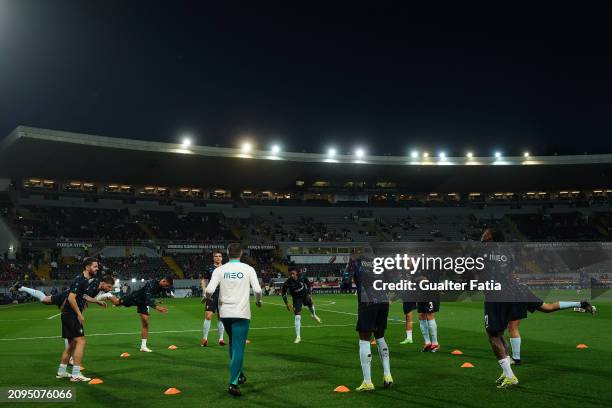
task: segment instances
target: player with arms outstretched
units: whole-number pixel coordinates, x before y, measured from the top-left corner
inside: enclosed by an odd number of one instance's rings
[[[294,320],[296,337],[294,341],[296,344],[301,342],[301,314],[302,306],[306,306],[309,310],[313,319],[318,323],[321,323],[321,319],[316,314],[315,308],[312,299],[312,287],[310,282],[307,277],[299,275],[299,272],[296,266],[293,265],[289,267],[289,277],[284,283],[281,290],[281,294],[287,310],[294,312]],[[292,297],[293,305],[288,303],[287,296],[288,292]]]
[[[157,305],[154,298],[160,295],[171,290],[173,283],[173,276],[167,276],[159,280],[154,279],[147,281],[143,287],[122,298],[111,297],[111,300],[114,305],[127,307],[136,306],[137,313],[140,315],[141,323],[141,341],[140,352],[153,352],[147,347],[147,343],[149,331],[149,308],[154,309],[161,313],[167,313],[167,308]]]

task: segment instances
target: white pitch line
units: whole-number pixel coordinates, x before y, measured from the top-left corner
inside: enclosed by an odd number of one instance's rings
[[[47,318],[47,320],[53,319],[54,318],[60,315],[62,313],[59,313],[55,314]]]
[[[334,310],[319,308],[315,305],[316,311],[321,311],[333,313],[342,314],[346,315],[357,316],[357,313],[347,312],[345,312]],[[273,303],[269,302],[265,302],[264,305],[271,305],[283,307],[287,307],[283,304]]]
[[[0,310],[6,309],[19,306],[27,305],[29,303],[18,303],[20,304],[16,304],[4,305],[0,306]]]
[[[11,341],[28,340],[51,339],[61,338],[61,336],[39,336],[37,337],[5,338],[0,338],[0,341]],[[103,336],[132,335],[140,334],[142,332],[139,331],[135,332],[102,333],[87,334],[86,337]],[[203,329],[191,329],[187,330],[177,330],[155,331],[150,331],[151,334],[176,333],[201,332]],[[326,324],[314,325],[304,325],[301,327],[308,328],[340,327],[354,326],[354,322],[350,324],[332,324],[324,325]],[[283,329],[293,329],[295,326],[273,326],[271,327],[253,327],[248,330],[260,330]]]

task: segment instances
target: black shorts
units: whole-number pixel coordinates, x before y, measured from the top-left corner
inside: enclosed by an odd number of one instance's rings
[[[219,306],[219,293],[215,292],[212,297],[211,299],[207,299],[205,303],[205,311],[208,312],[212,312],[218,314]]]
[[[312,307],[312,300],[310,296],[306,296],[302,297],[292,298],[293,302],[293,304],[294,312],[297,313],[301,312],[302,306],[311,307]]]
[[[511,312],[511,320],[521,320],[527,318],[527,312],[534,313],[538,308],[542,306],[543,302],[539,301],[540,302],[520,302],[512,303]]]
[[[358,316],[357,320],[356,331],[361,332],[383,332],[386,330],[389,311],[389,303],[359,303],[358,310]]]
[[[520,310],[518,310],[515,302],[485,302],[484,306],[485,322],[485,329],[492,335],[497,336],[503,334],[507,327],[509,322],[513,320],[520,320],[516,318]]]
[[[63,312],[61,313],[62,331],[62,337],[68,339],[76,338],[85,336],[83,325],[78,321],[76,314]]]
[[[416,302],[403,302],[403,312],[404,314],[408,314],[409,313],[417,308],[417,306]]]
[[[418,313],[437,313],[439,310],[440,306],[440,302],[438,301],[433,301],[431,302],[417,302],[417,309]]]
[[[67,297],[61,294],[56,294],[58,295],[52,295],[51,298],[51,304],[56,305],[59,309],[63,305],[67,298]]]
[[[127,296],[127,297],[120,299],[120,305],[125,307],[129,307],[136,306],[137,308],[137,313],[142,314],[149,315],[149,308],[146,304],[142,303],[139,303],[131,297]]]

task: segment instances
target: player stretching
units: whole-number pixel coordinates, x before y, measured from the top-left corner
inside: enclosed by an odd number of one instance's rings
[[[99,265],[97,260],[93,258],[86,258],[83,263],[84,271],[76,277],[70,287],[69,292],[60,306],[61,310],[62,337],[69,341],[68,347],[64,349],[61,359],[56,378],[63,378],[70,377],[70,381],[75,382],[88,381],[91,379],[82,375],[80,369],[86,343],[85,339],[83,310],[86,302],[83,297],[86,293],[89,284],[89,280],[97,273]],[[67,366],[72,355],[73,361],[72,375],[67,375]]]
[[[522,365],[521,354],[521,345],[522,341],[519,329],[521,320],[527,318],[527,312],[534,313],[536,310],[545,313],[550,313],[561,310],[568,309],[578,309],[592,315],[595,314],[596,307],[585,301],[559,301],[552,303],[536,302],[513,303],[510,320],[507,327],[510,338],[511,364]]]
[[[359,334],[359,354],[363,376],[363,382],[355,391],[374,391],[375,388],[371,379],[371,338],[374,336],[384,372],[383,384],[384,388],[390,388],[393,384],[393,379],[390,370],[390,365],[389,350],[384,335],[387,325],[389,309],[389,303],[386,294],[372,293],[372,283],[368,277],[364,267],[359,259],[355,258],[350,261],[349,269],[353,274],[353,278],[357,288],[358,306],[358,315],[356,329]],[[366,298],[362,299],[362,294],[366,294]]]
[[[205,302],[205,319],[203,323],[203,337],[200,345],[205,348],[208,344],[208,334],[210,330],[213,313],[217,315],[218,343],[221,347],[225,345],[223,338],[224,330],[223,324],[219,317],[218,311],[219,295],[219,289],[217,289],[210,300],[203,297],[202,301]],[[213,271],[218,267],[222,265],[222,252],[215,250],[213,253],[213,265],[209,265],[205,271],[201,280],[202,290],[205,291],[208,284],[209,284]]]
[[[207,298],[211,300],[218,286],[220,288],[219,305],[220,303],[219,313],[229,337],[230,371],[230,381],[228,392],[236,397],[241,395],[239,385],[246,383],[246,377],[243,372],[244,350],[246,343],[251,317],[250,306],[250,289],[252,288],[256,298],[256,305],[261,308],[261,301],[262,293],[255,270],[251,266],[240,262],[242,251],[240,244],[233,244],[228,245],[229,262],[221,266],[214,271],[205,292]]]
[[[545,303],[541,301],[519,302],[503,302],[485,301],[485,326],[489,341],[494,352],[502,369],[502,373],[496,382],[498,388],[510,388],[518,385],[519,381],[515,375],[511,367],[511,360],[508,353],[508,346],[504,337],[504,333],[511,321],[526,318],[526,311],[534,312],[537,310],[546,313],[550,313],[561,310],[570,308],[579,307],[592,314],[594,313],[593,306],[588,302],[565,302]],[[482,233],[481,242],[503,242],[504,238],[503,234],[500,230],[488,228]],[[511,275],[510,271],[502,272],[507,276]],[[505,265],[499,265],[503,268]]]
[[[312,301],[312,291],[311,284],[307,277],[304,276],[300,277],[297,268],[294,266],[289,266],[289,277],[284,283],[281,290],[281,294],[288,311],[294,311],[295,319],[295,330],[296,336],[294,343],[300,343],[301,339],[301,313],[302,305],[306,306],[309,310],[313,319],[318,323],[321,323],[321,319],[316,314],[314,305]],[[287,291],[292,296],[293,306],[287,302]]]
[[[160,280],[153,279],[146,282],[143,287],[120,299],[113,297],[110,299],[115,306],[122,306],[126,307],[137,306],[137,312],[140,316],[141,322],[141,343],[140,352],[153,352],[147,346],[148,335],[149,331],[149,307],[163,313],[167,313],[167,308],[155,304],[155,297],[160,295],[163,292],[167,292],[172,289],[173,280],[173,276],[167,276]]]

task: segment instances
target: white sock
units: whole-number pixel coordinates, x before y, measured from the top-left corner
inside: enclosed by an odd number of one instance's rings
[[[309,311],[311,312],[311,316],[313,317],[316,316],[316,313],[314,305],[310,306],[312,307],[308,307]]]
[[[147,339],[141,339],[141,348],[143,348],[147,347]]]
[[[359,353],[360,359],[364,380],[366,382],[371,383],[371,360],[370,341],[359,340]]]
[[[46,296],[44,293],[38,290],[22,286],[17,290],[23,292],[24,292],[37,299],[42,302]]]
[[[74,365],[72,370],[72,374],[73,376],[77,376],[81,374],[81,367],[77,365]]]
[[[510,342],[512,354],[512,358],[516,360],[520,360],[521,340],[520,336],[519,338],[510,338]]]
[[[68,349],[70,344],[69,343],[68,339],[65,338],[64,341],[65,345],[65,349]]]
[[[410,340],[412,340],[413,339],[412,330],[406,330],[406,338]]]
[[[300,337],[301,329],[301,315],[295,315],[295,320],[294,318],[295,324],[295,329],[296,337]]]
[[[419,323],[420,327],[424,340],[425,344],[431,344],[431,342],[429,332],[429,327],[427,321],[428,320],[419,320]]]
[[[223,340],[224,330],[224,326],[222,322],[223,321],[218,320],[217,322],[218,338],[219,340]]]
[[[438,344],[437,331],[437,324],[434,318],[433,320],[427,320],[428,323],[429,333],[431,337],[432,344]]]
[[[204,319],[203,328],[203,339],[207,339],[208,338],[208,334],[210,330],[211,324],[211,320]]]
[[[389,352],[387,344],[383,336],[382,338],[376,339],[378,351],[383,366],[384,376],[391,375],[390,368],[390,363]]]
[[[498,361],[503,371],[503,374],[508,378],[513,378],[514,374],[511,368],[509,356],[505,358]]]
[[[63,374],[67,372],[67,364],[60,364],[58,370],[58,374]]]
[[[560,301],[559,303],[560,309],[564,309],[573,308],[575,307],[580,308],[581,306],[581,302],[574,302],[564,301]]]

